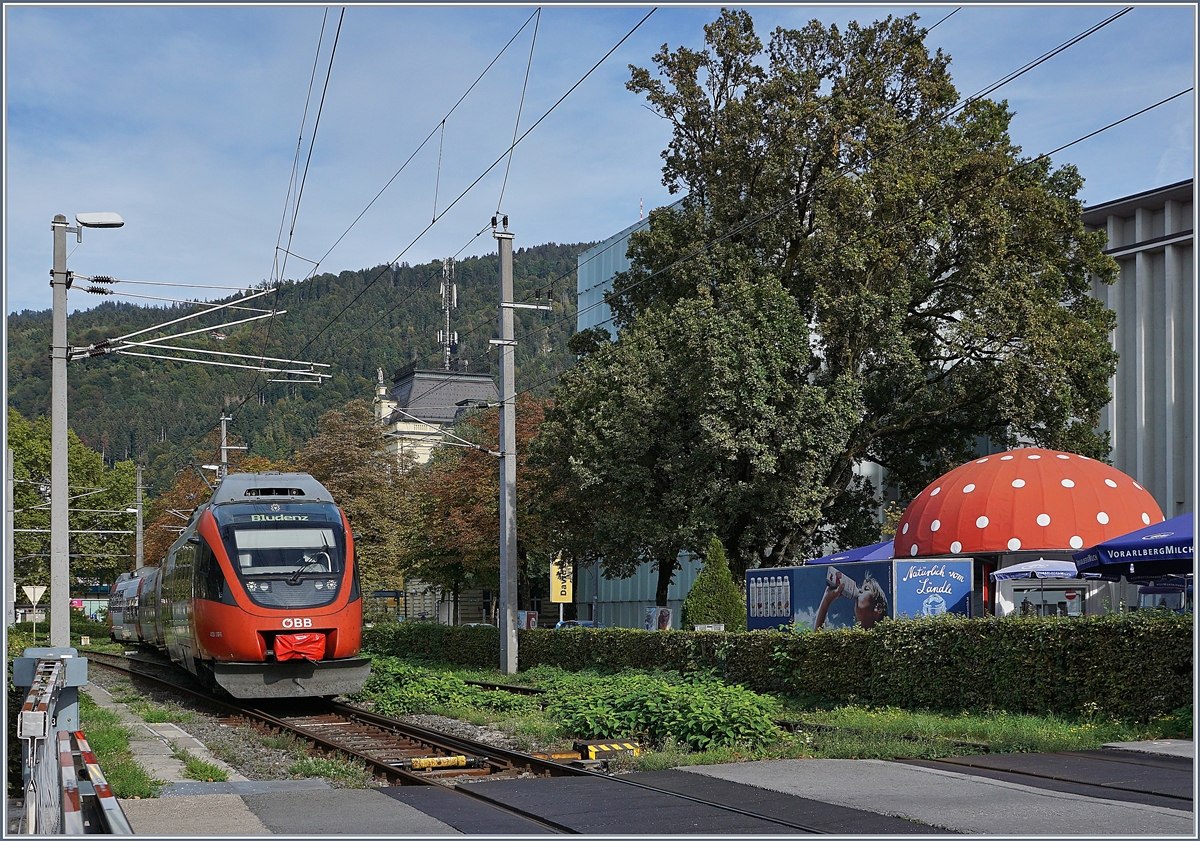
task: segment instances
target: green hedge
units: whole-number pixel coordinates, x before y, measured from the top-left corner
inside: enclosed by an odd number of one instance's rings
[[[932,620],[883,622],[873,629],[792,633],[769,631],[722,633],[609,629],[519,631],[519,668],[550,665],[570,670],[643,668],[691,671],[712,669],[757,691],[782,692],[827,700],[955,711],[988,709],[1057,714],[1101,713],[1138,721],[1171,712],[1192,701],[1193,616],[1144,610],[1125,615],[1082,618],[1003,618],[965,619],[947,616]],[[375,626],[363,634],[367,651],[473,667],[498,665],[499,629],[452,627],[416,623]]]

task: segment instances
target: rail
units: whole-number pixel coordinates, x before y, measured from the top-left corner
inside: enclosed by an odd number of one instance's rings
[[[23,834],[134,834],[101,770],[83,731],[79,728],[78,687],[86,683],[86,661],[73,649],[31,649],[13,661],[13,679],[15,686],[29,686],[17,724],[17,735],[22,744],[24,806],[19,830]]]

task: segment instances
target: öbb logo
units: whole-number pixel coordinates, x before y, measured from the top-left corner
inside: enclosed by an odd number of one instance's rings
[[[284,628],[312,628],[312,622],[311,618],[304,618],[297,617],[293,618],[286,618],[281,621]]]

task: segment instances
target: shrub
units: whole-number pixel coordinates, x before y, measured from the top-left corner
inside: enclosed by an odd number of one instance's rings
[[[691,630],[698,624],[724,624],[726,631],[742,631],[746,629],[747,618],[745,602],[729,569],[723,545],[715,536],[710,542],[703,568],[695,580],[682,606],[681,621],[684,628]]]
[[[490,691],[466,683],[456,675],[431,670],[412,665],[392,657],[376,656],[372,658],[372,671],[361,691],[352,697],[360,701],[372,701],[377,712],[386,715],[396,715],[450,711],[479,708],[502,712],[533,708],[537,703],[530,698],[501,691]]]
[[[685,673],[714,671],[728,681],[761,692],[783,692],[836,703],[853,702],[939,710],[987,709],[1072,715],[1092,710],[1134,722],[1171,714],[1192,701],[1192,615],[1142,610],[1131,614],[1080,618],[964,618],[949,616],[921,620],[884,622],[872,628],[800,633],[769,631],[718,634],[677,631],[648,632],[631,629],[518,631],[520,668],[552,666],[571,671],[657,668]],[[373,651],[476,667],[495,667],[499,661],[498,628],[456,628],[413,624],[372,638]]]
[[[583,691],[578,686],[564,687],[548,692],[547,711],[564,732],[585,738],[613,739],[643,738],[658,746],[668,740],[686,744],[694,751],[745,744],[759,744],[779,737],[779,732],[773,721],[780,708],[775,699],[759,695],[742,687],[711,681],[686,682],[677,676],[628,674],[595,681],[589,690]]]

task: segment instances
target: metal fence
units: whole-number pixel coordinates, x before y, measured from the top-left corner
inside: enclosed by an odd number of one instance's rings
[[[68,673],[80,671],[68,665],[74,651],[70,654],[44,658],[21,657],[14,664],[14,680],[20,685],[30,685],[17,724],[17,736],[21,739],[24,770],[24,806],[20,830],[22,834],[132,834],[132,830],[99,766],[83,731],[75,728],[78,722],[77,700],[78,673],[72,680]],[[58,729],[65,724],[70,729]]]

